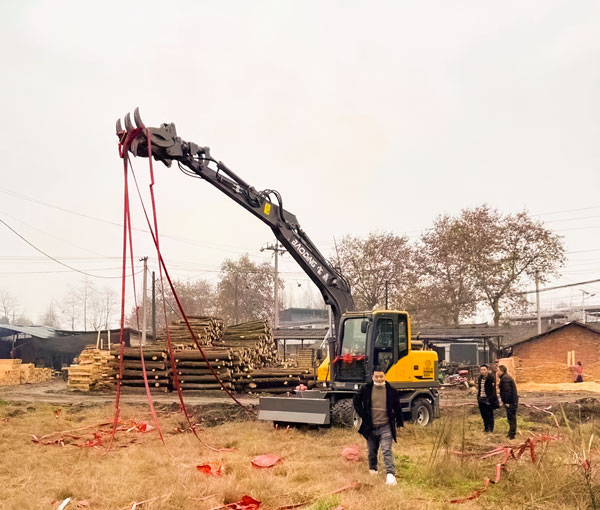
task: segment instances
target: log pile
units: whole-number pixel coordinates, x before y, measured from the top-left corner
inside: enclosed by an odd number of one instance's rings
[[[19,385],[20,383],[20,368],[22,360],[18,359],[0,359],[0,386]]]
[[[218,390],[223,388],[215,378],[201,353],[197,350],[188,349],[176,351],[174,354],[177,370],[178,380],[182,390]],[[232,379],[232,372],[241,370],[241,361],[235,357],[231,349],[223,348],[208,347],[203,350],[210,364],[210,366],[223,382],[226,388],[233,390]]]
[[[301,384],[307,385],[316,378],[310,369],[299,368],[270,367],[244,372],[240,372],[233,375],[233,380],[236,391],[247,393],[283,393],[291,391]]]
[[[197,338],[200,345],[212,345],[219,341],[223,333],[224,327],[224,323],[222,319],[213,317],[193,316],[189,316],[188,321]],[[195,345],[184,320],[173,320],[169,327],[169,335],[173,344]],[[166,330],[157,335],[157,342],[167,342]]]
[[[235,358],[239,360],[246,371],[271,366],[277,362],[277,347],[270,327],[268,321],[252,321],[231,326],[226,327],[223,333],[221,340],[213,345],[230,348],[233,352]]]
[[[67,385],[69,390],[86,391],[90,391],[90,389],[99,389],[108,385],[110,376],[109,374],[110,370],[109,363],[112,356],[111,351],[98,349],[90,346],[85,348],[79,355],[79,363],[69,366],[68,371],[68,381]]]
[[[143,355],[150,389],[165,392],[169,391],[170,387],[170,371],[167,359],[166,346],[159,344],[154,344],[143,347]],[[120,382],[121,386],[134,387],[144,387],[144,381],[140,349],[137,347],[124,348],[123,363],[123,377]],[[120,357],[120,346],[118,345],[111,349],[112,358],[109,364],[110,370],[108,374],[109,378],[115,383],[119,381]]]

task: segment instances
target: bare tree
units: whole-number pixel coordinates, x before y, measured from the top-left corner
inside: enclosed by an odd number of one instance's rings
[[[59,308],[60,315],[64,318],[64,321],[71,327],[71,331],[75,331],[75,327],[81,315],[80,310],[80,303],[76,295],[76,289],[72,285],[61,301]]]
[[[431,324],[458,324],[461,320],[474,314],[480,299],[473,273],[470,269],[470,260],[465,229],[459,219],[445,215],[437,218],[432,228],[422,235],[416,250],[415,261],[419,276],[419,290],[414,304],[421,316],[421,321]]]
[[[410,295],[413,291],[416,279],[413,262],[413,251],[405,237],[386,232],[381,233],[372,233],[365,239],[348,235],[343,238],[336,248],[336,263],[344,276],[349,282],[356,305],[360,309],[371,309],[377,306],[384,307],[387,293],[388,305],[400,308],[405,307],[410,300]]]
[[[272,319],[273,310],[274,276],[272,267],[269,263],[257,264],[252,262],[246,254],[235,261],[228,259],[221,266],[220,278],[217,288],[217,312],[228,323],[235,323],[258,319]],[[281,281],[279,286],[284,287]]]
[[[40,323],[43,325],[55,328],[60,328],[60,322],[57,310],[56,301],[52,300],[44,313],[40,318]]]
[[[497,210],[484,205],[478,208],[463,210],[459,220],[465,232],[465,245],[468,251],[470,269],[478,290],[482,293],[484,300],[492,310],[495,325],[499,325],[502,311],[520,307],[525,301],[519,291],[537,276],[542,283],[558,273],[558,269],[565,264],[565,250],[561,237],[545,228],[541,222],[533,219],[525,212],[503,215]]]
[[[0,322],[10,324],[11,316],[14,317],[18,305],[18,301],[16,297],[8,292],[4,290],[0,290]]]

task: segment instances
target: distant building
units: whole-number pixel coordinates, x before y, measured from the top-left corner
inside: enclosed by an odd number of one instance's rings
[[[282,311],[279,316],[279,323],[280,327],[327,327],[329,322],[329,313],[327,309],[292,308],[289,308]]]
[[[60,330],[44,326],[19,326],[0,324],[0,359],[16,358],[22,359],[24,363],[33,363],[39,367],[51,367],[57,370],[72,363],[74,358],[78,356],[87,345],[97,345],[98,331],[76,332]],[[109,333],[112,344],[119,343],[120,329],[105,330],[100,333],[105,347],[107,349]],[[138,335],[137,331],[126,328],[124,332],[124,342],[128,347],[133,333],[134,337]]]
[[[572,371],[567,362],[581,361],[584,367],[584,380],[600,380],[600,328],[597,323],[593,324],[585,324],[573,321],[542,333],[516,342],[512,344],[512,355],[514,359],[515,371],[518,382],[561,383],[573,382]]]

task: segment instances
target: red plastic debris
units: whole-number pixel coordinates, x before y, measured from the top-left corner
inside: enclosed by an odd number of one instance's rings
[[[354,362],[362,361],[365,360],[365,355],[355,356],[351,354],[347,354],[342,356],[337,356],[333,359],[332,364],[334,364],[340,361],[341,361],[346,364],[351,364]]]
[[[355,444],[344,447],[341,453],[344,458],[349,461],[359,461],[360,459],[360,449],[358,445]]]
[[[215,477],[219,477],[223,476],[222,464],[218,463],[214,467],[209,464],[197,465],[197,470],[205,474]]]
[[[273,466],[277,464],[281,459],[281,457],[271,454],[267,454],[265,455],[261,455],[257,456],[251,460],[251,464],[255,467],[260,468],[268,468]]]
[[[258,510],[261,504],[261,502],[245,494],[239,502],[223,505],[216,507],[214,507],[210,510],[219,510],[223,509],[238,510]]]

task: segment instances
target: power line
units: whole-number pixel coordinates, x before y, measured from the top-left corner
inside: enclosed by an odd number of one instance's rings
[[[80,270],[69,265],[50,255],[39,248],[32,243],[23,236],[2,219],[0,217],[0,223],[4,224],[6,227],[30,246],[43,255],[57,263],[71,270],[94,278],[111,279],[117,278],[121,278],[121,276],[110,276],[96,275]]]
[[[579,282],[568,284],[563,285],[544,288],[539,290],[539,292],[543,292],[553,290],[565,288],[570,287],[579,286],[593,283],[600,282],[600,279],[588,280],[590,281]],[[516,293],[521,295],[535,293],[537,290],[530,290],[526,291]]]

